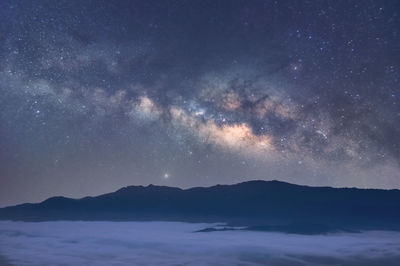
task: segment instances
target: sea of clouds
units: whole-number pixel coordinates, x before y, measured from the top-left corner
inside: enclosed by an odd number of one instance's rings
[[[49,266],[64,265],[249,265],[400,265],[400,233],[376,231],[357,233],[341,233],[322,235],[303,235],[266,232],[236,231],[194,232],[214,225],[207,224],[172,222],[44,222],[38,223],[16,222],[0,222],[0,264]]]

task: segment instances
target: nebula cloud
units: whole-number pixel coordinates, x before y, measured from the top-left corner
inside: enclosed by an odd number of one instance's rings
[[[156,1],[152,3],[137,1],[109,3],[90,0],[78,4],[74,1],[5,1],[0,4],[0,147],[1,205],[41,200],[59,194],[76,197],[104,193],[126,185],[156,183],[184,187],[209,185],[257,179],[277,179],[300,184],[384,188],[399,188],[400,128],[400,108],[398,86],[400,78],[398,45],[400,41],[398,8],[396,0],[383,3],[332,1],[326,3],[258,1],[245,2],[237,1],[199,1],[177,4],[173,1]],[[14,192],[22,190],[25,198],[17,199]],[[163,176],[169,171],[168,183]]]

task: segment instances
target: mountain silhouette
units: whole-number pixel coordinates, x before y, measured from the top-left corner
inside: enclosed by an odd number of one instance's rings
[[[0,220],[41,221],[72,220],[97,221],[174,221],[197,222],[223,222],[233,226],[245,226],[250,230],[281,231],[299,233],[316,233],[341,230],[400,230],[400,190],[358,189],[352,188],[313,187],[296,185],[278,181],[250,181],[232,185],[218,185],[210,187],[198,187],[187,189],[153,185],[145,186],[133,186],[125,187],[114,192],[94,197],[87,197],[79,199],[74,199],[62,197],[52,197],[40,203],[32,204],[28,203],[0,209]]]

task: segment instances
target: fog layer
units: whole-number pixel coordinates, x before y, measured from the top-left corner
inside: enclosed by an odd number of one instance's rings
[[[400,260],[400,233],[376,231],[357,233],[342,233],[323,235],[303,235],[263,232],[233,231],[224,231],[204,233],[195,231],[211,226],[210,224],[196,224],[173,222],[47,222],[37,223],[15,222],[0,222],[0,255],[12,265],[123,265],[396,265]]]

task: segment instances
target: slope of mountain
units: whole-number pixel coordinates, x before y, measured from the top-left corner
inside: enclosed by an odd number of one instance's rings
[[[62,197],[54,197],[37,204],[24,204],[0,209],[0,220],[44,221],[65,220],[76,220],[141,221],[158,220],[171,221],[206,222],[225,222],[230,225],[241,226],[248,226],[253,230],[283,231],[292,232],[306,232],[310,233],[337,230],[400,230],[400,190],[391,190],[315,187],[302,186],[276,181],[250,181],[233,185],[219,185],[205,188],[201,187],[186,189],[150,185],[146,187],[140,186],[129,186],[108,194],[80,199],[73,199]]]

